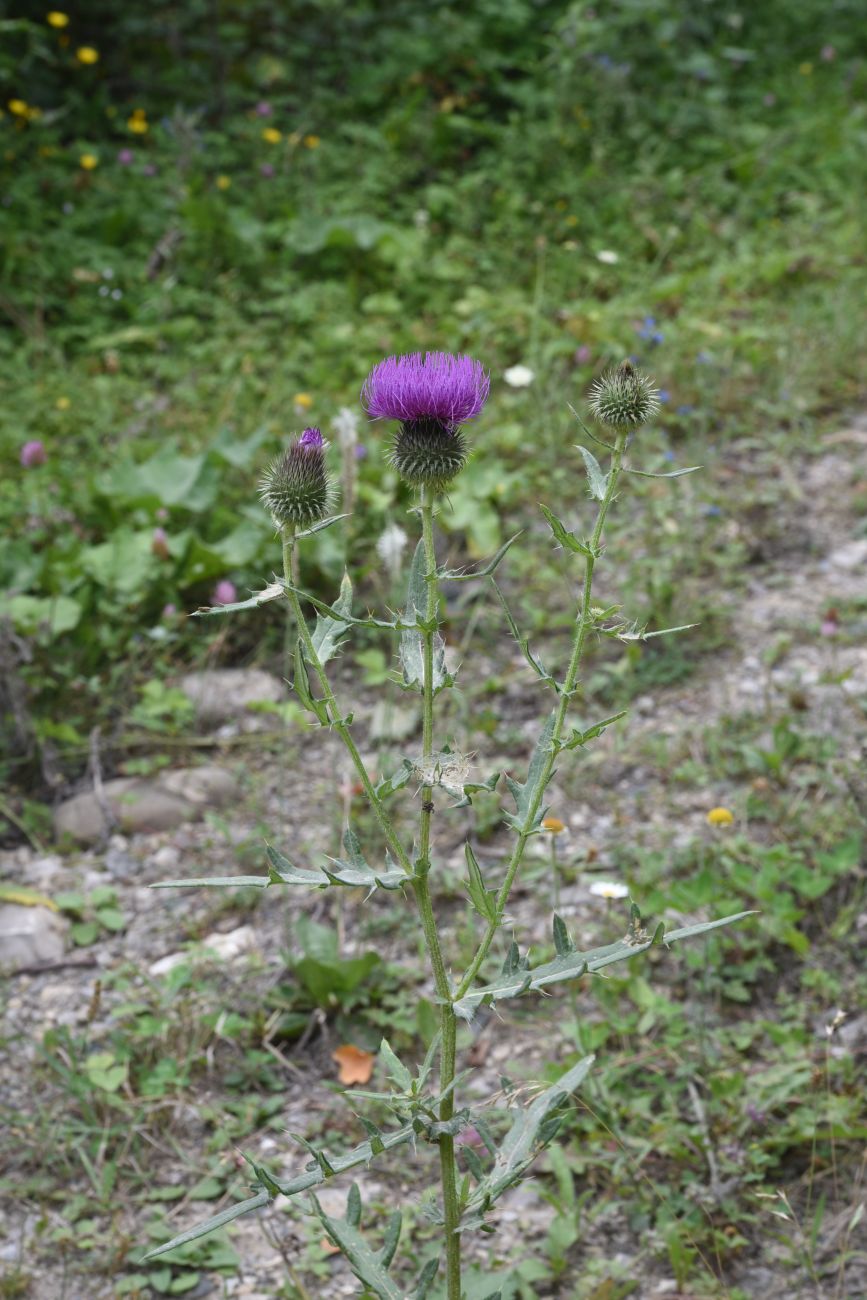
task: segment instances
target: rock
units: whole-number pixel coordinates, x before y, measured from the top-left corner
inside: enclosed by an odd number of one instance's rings
[[[175,870],[178,866],[180,862],[181,856],[179,849],[174,845],[167,844],[160,847],[150,858],[150,864],[155,867],[161,870]]]
[[[847,543],[833,551],[829,557],[830,566],[848,571],[852,571],[867,565],[867,539],[859,539]]]
[[[223,962],[229,962],[254,950],[257,946],[256,933],[252,926],[243,926],[227,933],[215,932],[202,939],[199,947],[215,955]],[[149,968],[149,973],[154,976],[164,975],[177,966],[191,960],[191,951],[170,954],[153,963]]]
[[[52,855],[33,858],[20,870],[20,879],[26,884],[38,890],[46,890],[54,883],[57,878],[63,875],[65,869],[62,858]]]
[[[133,832],[168,830],[186,821],[198,819],[206,807],[222,805],[238,795],[238,785],[233,775],[217,767],[207,766],[163,772],[152,778],[119,778],[105,783],[103,790],[104,801],[123,830]],[[57,838],[67,836],[83,844],[95,843],[103,837],[108,829],[103,809],[94,792],[90,791],[77,795],[61,804],[55,813],[54,824]]]
[[[68,925],[65,919],[49,908],[40,906],[31,907],[14,904],[1,904],[0,909],[0,966],[17,970],[26,967],[60,960],[65,952],[65,941]]]
[[[194,704],[198,721],[206,725],[213,725],[244,716],[252,703],[261,701],[275,703],[285,699],[285,684],[274,675],[259,669],[218,669],[187,674],[179,682],[180,688]]]

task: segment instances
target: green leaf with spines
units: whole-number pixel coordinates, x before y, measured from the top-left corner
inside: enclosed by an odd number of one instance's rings
[[[281,581],[276,580],[260,591],[254,593],[246,600],[220,605],[199,607],[191,616],[198,617],[221,615],[254,608],[284,596],[284,586]]]
[[[381,1253],[373,1250],[357,1228],[356,1209],[359,1220],[361,1205],[357,1186],[353,1185],[357,1199],[351,1209],[348,1204],[347,1215],[344,1219],[332,1218],[325,1213],[315,1195],[311,1195],[311,1200],[316,1213],[330,1237],[350,1264],[352,1270],[362,1283],[382,1300],[405,1300],[405,1290],[390,1277],[382,1261]]]
[[[667,472],[651,472],[629,467],[623,466],[625,472],[648,478],[661,479],[675,479],[696,472],[702,468],[702,466],[693,466]]]
[[[584,1058],[569,1070],[555,1083],[538,1095],[530,1105],[520,1108],[509,1130],[498,1146],[491,1169],[473,1191],[466,1209],[468,1217],[474,1211],[485,1213],[511,1185],[517,1182],[541,1149],[550,1141],[554,1134],[553,1123],[556,1113],[573,1091],[583,1083],[594,1061],[593,1055]]]
[[[496,912],[496,891],[488,890],[485,886],[479,865],[471,845],[468,841],[465,845],[465,854],[469,874],[468,887],[469,895],[475,909],[483,919],[490,921],[494,919]]]
[[[586,448],[579,444],[575,444],[581,454],[584,461],[588,477],[588,489],[591,496],[600,502],[604,500],[608,487],[608,475],[604,474],[595,456]]]
[[[511,547],[523,534],[523,529],[502,545],[483,568],[467,572],[459,570],[450,570],[444,569],[439,571],[438,575],[441,580],[457,581],[468,581],[489,576],[494,572]]]
[[[506,820],[517,829],[534,829],[540,824],[545,814],[540,797],[544,792],[544,786],[548,784],[554,775],[553,768],[545,779],[545,770],[552,747],[552,739],[556,712],[552,711],[545,723],[531,758],[526,781],[522,783],[515,780],[507,774],[505,778],[510,791],[516,802],[516,816],[506,814]],[[532,827],[526,828],[525,823],[529,815],[530,809],[538,799],[539,803],[534,817]]]
[[[423,541],[419,541],[414,554],[409,576],[406,609],[406,620],[414,622],[426,620],[428,593],[427,560]],[[424,689],[424,643],[421,630],[404,630],[401,636],[399,647],[399,657],[403,674],[403,682],[406,687],[420,691]],[[445,666],[445,643],[438,631],[434,631],[432,666],[432,688],[435,694],[453,682]]]
[[[325,702],[316,698],[312,694],[303,644],[299,636],[296,642],[296,647],[294,659],[294,672],[293,687],[302,705],[316,717],[322,726],[328,726],[330,721],[328,715],[327,706]]]
[[[593,550],[589,544],[576,537],[548,507],[540,503],[540,508],[551,529],[556,541],[565,549],[575,553],[581,554],[587,558],[598,558],[599,550]]]
[[[556,983],[568,981],[602,969],[614,963],[632,958],[663,941],[666,945],[728,925],[755,914],[750,910],[717,920],[680,928],[665,933],[661,922],[651,934],[643,928],[637,907],[633,909],[629,930],[625,938],[611,944],[585,951],[574,949],[530,970],[510,961],[496,981],[470,992],[454,1004],[455,1013],[469,1021],[478,1005],[519,996],[528,991],[538,991]],[[517,949],[513,943],[510,955]]]
[[[268,1191],[263,1189],[254,1196],[227,1208],[204,1222],[176,1236],[169,1241],[153,1249],[143,1256],[141,1262],[162,1256],[177,1248],[185,1245],[223,1227],[238,1218],[270,1204],[273,1198]]]
[[[495,580],[491,578],[491,583],[503,609],[512,635],[520,648],[525,659],[540,679],[558,690],[558,684],[530,649],[528,638],[522,635],[504,597]]]
[[[599,721],[585,730],[573,728],[567,739],[560,741],[556,747],[558,752],[562,750],[571,750],[584,745],[601,735],[607,728],[627,715],[628,710],[622,710],[617,713]]]
[[[388,1075],[404,1093],[409,1093],[412,1087],[413,1077],[410,1071],[400,1060],[390,1046],[387,1039],[383,1037],[380,1044],[379,1053],[382,1058]]]
[[[555,913],[552,922],[553,938],[557,954],[560,958],[567,956],[574,951],[575,946],[569,934],[565,923],[561,917]]]
[[[352,598],[352,585],[347,573],[344,573],[338,598],[333,604],[331,618],[317,612],[316,624],[312,635],[312,639],[320,664],[324,666],[337,652],[343,643],[341,639],[351,625],[344,616],[350,613]]]

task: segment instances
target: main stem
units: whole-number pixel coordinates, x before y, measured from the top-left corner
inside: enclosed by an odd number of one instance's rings
[[[335,697],[324,668],[321,663],[300,604],[293,575],[294,529],[290,526],[284,526],[282,533],[283,565],[287,593],[299,637],[304,647],[305,657],[314,671],[320,684],[333,728],[337,731],[352,760],[358,776],[388,846],[395,858],[409,875],[413,875],[413,867],[384,807],[373,786],[365,765],[352,736],[349,727],[342,717]]]
[[[433,970],[435,986],[441,1010],[440,1089],[447,1094],[440,1103],[440,1122],[448,1122],[454,1115],[453,1083],[456,1065],[456,1023],[451,986],[446,972],[435,921],[429,885],[431,823],[433,811],[433,785],[425,784],[422,788],[422,800],[419,835],[419,856],[414,885],[426,943]],[[424,486],[421,499],[422,537],[425,557],[426,599],[425,620],[429,627],[422,632],[423,658],[423,716],[422,769],[428,772],[433,756],[433,677],[435,624],[438,602],[438,588],[433,529],[434,492],[430,486]],[[460,1219],[453,1134],[440,1134],[439,1144],[446,1252],[447,1300],[461,1300],[461,1239],[458,1230]]]
[[[568,668],[560,693],[560,699],[555,715],[550,748],[536,793],[523,822],[496,900],[495,910],[478,950],[455,992],[456,1002],[467,993],[488,953],[502,920],[514,880],[522,861],[526,845],[532,833],[539,807],[552,772],[572,698],[575,691],[587,636],[592,625],[591,604],[593,573],[608,510],[614,498],[626,440],[626,433],[618,435],[613,451],[611,467],[592,536],[588,545],[589,553],[586,558],[582,596],[578,613],[576,633]]]

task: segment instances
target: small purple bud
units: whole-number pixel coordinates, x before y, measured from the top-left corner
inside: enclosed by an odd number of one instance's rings
[[[357,461],[364,460],[368,455],[368,448],[363,444],[357,443],[354,448],[354,455]]]
[[[657,400],[661,403],[666,403],[670,401],[671,394],[670,394],[669,390],[660,389],[657,394]]]
[[[311,427],[304,430],[301,435],[299,441],[299,446],[303,448],[323,448],[323,438],[320,430],[316,427]]]
[[[217,583],[211,596],[211,606],[233,604],[237,598],[237,590],[233,583],[227,579],[222,579]]]
[[[156,518],[161,522],[166,522],[169,518],[169,512],[167,508],[163,507],[159,507],[156,511]]]
[[[43,443],[39,440],[31,440],[23,444],[20,453],[20,462],[23,467],[27,468],[31,468],[45,463],[47,458],[46,452]]]
[[[260,174],[266,178],[272,178],[275,174],[275,169],[272,163],[264,162],[260,166]]]
[[[270,117],[273,111],[271,103],[268,101],[262,100],[257,103],[255,107],[255,112],[257,116],[265,118]]]
[[[155,177],[158,173],[158,169],[153,163],[147,163],[142,168],[142,174],[147,177]]]
[[[589,363],[592,357],[592,353],[591,349],[588,345],[584,344],[575,349],[575,361],[581,365]]]
[[[169,603],[164,606],[162,613],[162,619],[169,620],[175,617],[177,613],[177,608],[173,603]]]
[[[820,51],[820,58],[825,62],[832,62],[836,57],[836,50],[834,46],[830,44],[825,44]]]
[[[128,148],[122,148],[117,155],[117,162],[123,166],[129,166],[134,162],[135,156],[134,151]]]

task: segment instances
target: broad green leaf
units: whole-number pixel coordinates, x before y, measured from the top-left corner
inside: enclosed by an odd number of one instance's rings
[[[594,552],[588,544],[578,539],[573,532],[569,531],[558,517],[544,504],[540,504],[540,508],[547,521],[556,540],[564,548],[574,553],[579,553],[588,558],[596,558],[599,552]]]
[[[427,577],[427,563],[423,541],[418,542],[410,569],[405,616],[405,622],[414,624],[427,619],[428,584]],[[400,638],[399,652],[404,684],[408,687],[419,690],[424,689],[424,641],[420,630],[404,630]],[[432,688],[435,693],[451,682],[445,666],[445,643],[439,632],[434,631],[432,666]]]
[[[564,921],[556,912],[553,917],[552,928],[555,947],[558,957],[566,957],[574,951],[574,944],[571,939]]]
[[[755,914],[751,911],[744,911],[719,920],[676,929],[665,934],[661,923],[652,934],[642,927],[640,915],[634,908],[629,930],[625,938],[614,943],[583,952],[574,949],[532,969],[506,969],[493,983],[472,991],[454,1005],[456,1013],[469,1020],[478,1005],[521,995],[527,991],[537,991],[559,982],[569,981],[617,962],[629,959],[647,950],[656,943],[663,941],[666,945],[728,925]]]
[[[589,491],[591,496],[600,501],[604,499],[608,485],[608,475],[603,473],[599,464],[594,455],[586,448],[579,444],[575,444],[581,454],[586,467],[589,483]]]
[[[78,625],[84,608],[77,600],[65,595],[53,597],[40,597],[24,594],[0,597],[0,619],[8,617],[19,631],[29,635],[44,633],[53,637],[72,630]]]
[[[329,618],[317,612],[316,624],[312,635],[312,639],[320,664],[325,665],[336,653],[342,643],[340,639],[351,624],[342,617],[350,612],[352,597],[352,585],[347,573],[344,573],[338,598],[332,607],[333,612]]]

